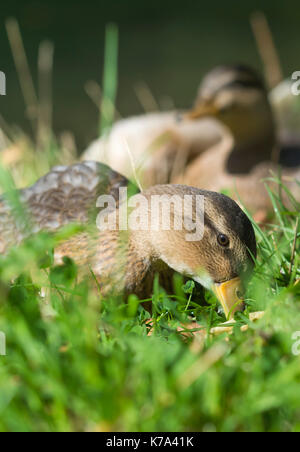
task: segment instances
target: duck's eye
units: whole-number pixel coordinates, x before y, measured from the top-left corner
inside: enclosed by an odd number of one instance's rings
[[[217,239],[219,244],[224,247],[227,247],[229,244],[229,238],[224,234],[219,234]]]

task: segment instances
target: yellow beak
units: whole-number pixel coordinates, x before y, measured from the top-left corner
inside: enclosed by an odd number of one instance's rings
[[[186,119],[191,119],[189,120],[204,118],[202,117],[212,116],[216,116],[218,112],[218,110],[214,103],[210,102],[205,102],[198,104],[194,109],[188,112],[185,116]]]
[[[232,319],[235,312],[243,310],[243,306],[244,306],[243,302],[241,298],[242,291],[242,287],[241,278],[237,277],[233,279],[222,283],[218,283],[214,285],[214,291],[222,306],[227,319]]]

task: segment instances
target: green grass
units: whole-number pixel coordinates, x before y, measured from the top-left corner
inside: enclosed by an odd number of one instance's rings
[[[299,259],[299,240],[295,240],[297,218],[300,212],[286,212],[278,196],[272,194],[277,220],[275,225],[262,230],[255,225],[259,246],[256,268],[248,288],[246,312],[238,315],[233,334],[207,338],[203,345],[178,331],[178,327],[189,322],[192,316],[206,330],[223,322],[225,318],[216,310],[216,299],[208,292],[197,291],[192,284],[183,285],[181,278],[177,277],[174,283],[174,297],[168,297],[155,283],[153,299],[153,334],[147,337],[149,316],[135,296],[131,296],[127,304],[121,299],[102,299],[94,288],[92,274],[84,281],[78,281],[76,265],[67,258],[64,266],[56,267],[52,265],[51,252],[58,238],[42,233],[29,239],[22,245],[0,259],[0,330],[7,335],[7,356],[0,356],[0,431],[75,431],[98,430],[157,431],[300,431],[300,358],[292,354],[292,334],[300,329],[300,284],[294,284],[300,276]],[[264,318],[256,323],[249,323],[248,312],[266,310]],[[241,333],[239,326],[248,323],[249,331]],[[72,233],[67,231],[61,237]]]
[[[107,132],[113,123],[115,114],[115,105],[118,81],[118,27],[113,23],[107,25],[106,29],[105,44],[104,61],[103,82],[102,84],[103,88],[101,107],[100,130],[100,134]]]

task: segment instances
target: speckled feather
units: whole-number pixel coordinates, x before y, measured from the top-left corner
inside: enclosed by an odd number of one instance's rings
[[[71,166],[56,166],[50,172],[40,179],[32,186],[19,191],[19,198],[32,223],[30,232],[37,232],[41,230],[54,231],[70,223],[86,223],[91,216],[96,213],[96,201],[99,195],[104,194],[113,195],[117,202],[119,188],[128,186],[128,180],[105,165],[94,162],[76,163]],[[26,227],[23,217],[12,209],[4,195],[0,199],[0,252],[4,254],[9,246],[20,243],[29,232]]]

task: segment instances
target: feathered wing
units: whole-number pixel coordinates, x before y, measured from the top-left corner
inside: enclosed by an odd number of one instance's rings
[[[10,246],[21,242],[25,236],[33,232],[37,232],[41,230],[54,231],[70,223],[86,223],[96,211],[96,203],[99,196],[103,194],[112,195],[117,202],[119,195],[119,188],[128,186],[129,182],[125,177],[111,170],[108,166],[95,162],[88,161],[68,166],[59,166],[55,167],[32,186],[18,192],[20,203],[24,209],[24,213],[17,212],[16,206],[12,206],[5,195],[0,198],[0,252],[4,253]],[[28,217],[31,227],[26,227],[26,216]]]

